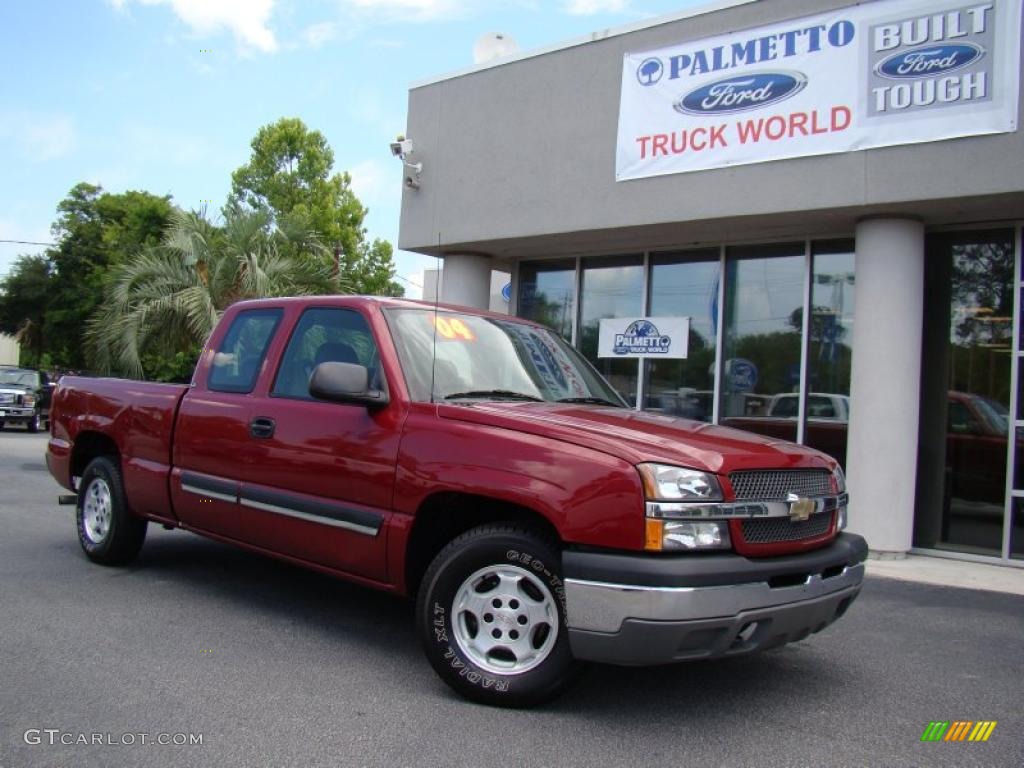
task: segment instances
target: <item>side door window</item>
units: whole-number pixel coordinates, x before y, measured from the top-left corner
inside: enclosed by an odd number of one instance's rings
[[[248,393],[253,390],[270,341],[281,319],[281,309],[260,309],[240,312],[234,320],[215,355],[207,383],[208,390],[220,392]]]
[[[244,519],[238,514],[237,491],[241,473],[245,467],[260,463],[264,446],[252,435],[251,424],[260,402],[251,396],[270,343],[282,319],[283,311],[277,307],[241,311],[233,319],[216,350],[204,389],[199,387],[191,389],[180,405],[175,428],[172,493],[174,509],[180,518],[195,528],[236,540],[246,540],[247,533]]]
[[[309,379],[316,366],[325,362],[339,362],[359,364],[369,369],[370,388],[381,387],[380,364],[377,348],[365,318],[356,311],[336,308],[312,308],[305,311],[296,326],[285,351],[271,392],[271,396],[299,399],[313,399],[309,392]]]
[[[395,407],[376,409],[315,399],[308,394],[309,379],[316,366],[328,362],[356,364],[368,367],[371,387],[381,378],[378,350],[367,319],[357,311],[341,308],[307,307],[295,322],[267,398],[253,398],[260,414],[274,418],[275,428],[272,436],[259,442],[260,458],[238,469],[241,518],[244,522],[243,539],[252,545],[320,565],[377,580],[387,579],[387,525],[393,499],[394,481],[401,430]]]

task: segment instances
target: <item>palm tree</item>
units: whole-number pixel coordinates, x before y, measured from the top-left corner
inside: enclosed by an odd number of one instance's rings
[[[86,332],[87,353],[95,370],[102,373],[115,373],[141,379],[143,375],[142,351],[169,355],[202,346],[225,308],[242,299],[345,292],[339,280],[330,274],[330,254],[309,229],[293,222],[285,229],[272,227],[267,212],[229,209],[221,228],[206,219],[205,210],[190,212],[175,209],[161,245],[139,253],[113,269],[103,305],[91,319]]]

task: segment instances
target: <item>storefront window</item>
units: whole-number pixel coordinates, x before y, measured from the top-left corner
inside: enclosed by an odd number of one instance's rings
[[[638,317],[643,314],[643,269],[641,256],[587,259],[583,261],[579,340],[579,349],[609,381],[629,404],[635,407],[639,367],[636,359],[597,359],[600,320],[605,318]]]
[[[519,316],[538,322],[554,330],[567,341],[571,342],[575,292],[575,261],[557,261],[559,262],[521,263],[519,270]]]
[[[716,321],[719,284],[719,255],[717,249],[692,252],[665,254],[652,254],[650,261],[650,305],[648,315],[654,317],[686,316],[690,318],[687,360],[646,360],[645,409],[707,422],[712,421],[712,409],[716,347]]]
[[[914,544],[925,548],[948,548],[982,554],[1001,554],[1005,507],[1012,341],[1014,253],[1012,232],[989,232],[930,238],[926,273],[919,472]]]
[[[812,247],[813,268],[808,347],[808,391],[806,404],[805,443],[834,457],[845,467],[849,415],[849,404],[855,282],[854,277],[854,243],[849,240],[815,242]]]
[[[725,319],[720,419],[723,424],[788,440],[797,438],[796,407],[799,399],[803,300],[806,269],[805,246],[801,243],[779,245],[733,248],[727,252]]]
[[[1016,559],[1024,559],[1024,499],[1018,497],[1013,499],[1013,520],[1010,539],[1010,557]]]

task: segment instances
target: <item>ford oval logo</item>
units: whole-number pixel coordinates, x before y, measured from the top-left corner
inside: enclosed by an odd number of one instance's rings
[[[762,107],[782,101],[800,92],[807,84],[806,76],[798,72],[762,72],[719,80],[696,89],[682,97],[673,107],[681,113],[699,115],[733,113]]]
[[[943,74],[964,68],[977,61],[985,55],[985,50],[980,46],[973,43],[964,42],[955,44],[923,46],[891,55],[880,61],[875,68],[876,75],[891,79],[900,79],[917,78]]]

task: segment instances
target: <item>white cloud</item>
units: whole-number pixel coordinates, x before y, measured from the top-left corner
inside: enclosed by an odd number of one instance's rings
[[[123,10],[127,3],[133,1],[145,5],[169,5],[176,16],[197,35],[208,36],[226,29],[232,33],[239,46],[244,50],[254,49],[268,54],[278,50],[278,43],[268,23],[276,0],[108,0],[116,9]]]
[[[363,204],[368,206],[386,197],[390,186],[394,196],[399,196],[401,188],[401,178],[397,168],[397,164],[385,166],[381,162],[374,160],[365,160],[348,169],[351,179],[351,186],[354,192]]]
[[[565,4],[566,11],[573,15],[594,15],[600,13],[620,13],[626,11],[629,6],[629,0],[568,0]]]
[[[372,14],[381,15],[393,20],[418,21],[448,17],[461,13],[467,4],[463,0],[341,0],[342,3],[356,10]]]
[[[66,115],[43,114],[24,110],[0,113],[0,139],[11,143],[18,148],[20,152],[31,160],[41,162],[51,160],[68,154],[76,145],[76,133],[72,119]]]
[[[303,35],[305,41],[309,47],[316,49],[335,38],[337,33],[336,25],[332,22],[322,22],[309,26],[304,30]]]

